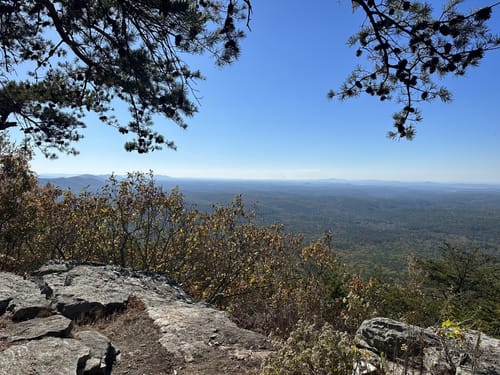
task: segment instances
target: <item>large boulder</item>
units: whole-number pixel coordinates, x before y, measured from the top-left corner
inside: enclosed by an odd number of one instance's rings
[[[0,352],[0,375],[25,374],[49,374],[68,375],[83,374],[83,370],[86,362],[90,357],[90,349],[79,341],[74,339],[64,338],[47,337],[42,339],[29,341],[27,343],[11,346]]]
[[[202,358],[211,352],[224,352],[229,357],[240,360],[251,359],[265,356],[268,352],[269,346],[266,339],[260,334],[240,328],[233,322],[225,312],[207,307],[200,308],[199,305],[190,304],[171,304],[154,307],[149,310],[151,316],[159,327],[162,334],[160,342],[168,351],[188,362],[194,361],[198,358]]]
[[[44,290],[50,295],[53,302],[59,312],[71,319],[88,318],[97,318],[124,310],[130,297],[136,295],[148,305],[164,304],[176,300],[191,302],[188,296],[165,275],[134,271],[115,266],[88,264],[81,264],[70,262],[53,262],[44,266],[33,275],[39,279],[38,283],[44,286]]]
[[[358,347],[375,367],[382,368],[392,374],[404,374],[441,375],[453,374],[470,375],[500,375],[500,341],[477,331],[463,331],[458,334],[448,334],[449,332],[438,329],[426,329],[385,318],[374,318],[363,322],[357,331],[355,338],[355,342]],[[372,374],[368,371],[360,371],[359,374]]]
[[[440,342],[439,336],[432,331],[386,318],[374,318],[363,322],[356,332],[355,341],[358,347],[364,348],[376,353],[383,353],[389,359],[393,360],[399,358],[403,355],[414,357],[422,355],[424,348],[439,346]]]
[[[0,316],[8,311],[12,314],[12,318],[17,321],[31,319],[39,315],[47,314],[50,310],[50,303],[40,291],[37,284],[18,275],[2,272],[0,272]]]

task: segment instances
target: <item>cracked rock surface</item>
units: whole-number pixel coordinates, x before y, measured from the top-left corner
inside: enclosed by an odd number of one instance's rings
[[[79,375],[110,374],[142,375],[146,374],[209,375],[257,373],[262,361],[272,350],[267,338],[257,333],[240,328],[230,320],[228,314],[201,303],[196,303],[166,275],[135,271],[115,266],[69,262],[49,262],[29,277],[0,272],[0,375],[35,374],[75,374]],[[356,366],[352,375],[378,375],[380,367],[386,367],[390,374],[415,374],[424,375],[447,374],[476,375],[500,375],[500,341],[475,331],[464,331],[461,340],[446,340],[446,333],[409,325],[386,318],[375,318],[362,322],[354,339],[363,359]]]
[[[99,321],[106,325],[106,317],[125,311],[132,299],[140,300],[147,314],[159,331],[158,345],[163,347],[180,365],[175,373],[204,373],[203,367],[210,358],[225,364],[226,370],[219,372],[239,374],[246,365],[251,364],[255,369],[269,352],[270,344],[265,336],[237,327],[226,314],[202,303],[195,303],[165,275],[161,274],[134,271],[115,266],[66,262],[50,262],[27,278],[8,273],[0,273],[0,375],[20,373],[55,374],[113,374],[113,364],[121,360],[120,347],[116,348],[108,337],[95,330],[74,330],[74,323]],[[135,347],[131,341],[126,347]]]
[[[430,329],[425,329],[386,318],[378,317],[363,322],[356,332],[355,343],[365,358],[370,358],[362,365],[370,365],[375,364],[378,368],[383,361],[390,374],[400,375],[436,375],[458,374],[463,375],[500,375],[500,340],[488,336],[478,331],[466,330],[462,331],[459,338],[455,339],[448,337],[447,332]],[[378,374],[372,369],[367,369],[356,373],[363,375]]]

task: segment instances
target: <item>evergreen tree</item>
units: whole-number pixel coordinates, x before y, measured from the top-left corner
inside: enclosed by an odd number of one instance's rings
[[[424,284],[426,288],[426,294],[434,300],[440,301],[442,318],[457,320],[475,324],[475,327],[489,334],[498,336],[500,325],[498,319],[498,315],[500,311],[500,260],[497,256],[489,255],[476,249],[469,251],[446,243],[441,249],[441,257],[436,259],[419,260],[418,264],[424,274]]]
[[[350,38],[349,45],[357,46],[356,57],[365,57],[372,67],[358,66],[347,79],[338,92],[330,91],[328,96],[343,99],[354,97],[363,93],[378,97],[380,101],[391,100],[401,104],[402,109],[393,115],[393,125],[395,130],[388,133],[389,137],[412,139],[415,134],[415,124],[423,119],[417,107],[419,103],[431,101],[438,98],[444,102],[451,101],[451,93],[444,87],[438,86],[432,78],[452,74],[462,77],[470,67],[477,66],[487,51],[500,48],[500,37],[489,30],[487,22],[491,17],[493,9],[500,5],[500,1],[468,12],[461,11],[462,0],[443,0],[441,12],[433,7],[434,2],[418,0],[352,0],[353,7],[365,13],[366,17],[358,33]],[[474,0],[468,3],[474,6]]]
[[[124,143],[127,151],[149,152],[166,146],[175,149],[175,144],[153,126],[153,115],[161,115],[185,129],[187,118],[195,114],[197,98],[192,86],[195,81],[202,78],[201,72],[192,69],[184,58],[189,55],[205,53],[213,57],[218,65],[230,64],[238,57],[244,24],[249,25],[252,8],[249,0],[0,0],[0,131],[13,127],[20,127],[27,137],[49,157],[55,157],[54,151],[77,153],[72,144],[82,138],[83,117],[90,112],[96,113],[100,121],[117,128],[121,134],[133,134],[134,140]],[[451,100],[451,92],[434,84],[433,77],[449,74],[463,75],[472,66],[478,65],[486,51],[498,48],[500,38],[490,32],[487,23],[498,3],[465,13],[460,10],[461,0],[449,0],[438,15],[429,3],[419,0],[352,0],[354,8],[365,13],[366,19],[357,34],[350,39],[350,44],[358,46],[356,56],[366,56],[372,68],[357,67],[337,94],[330,91],[329,96],[343,99],[366,93],[382,100],[394,100],[402,103],[403,109],[394,115],[394,130],[389,136],[412,138],[415,132],[414,124],[422,119],[416,104],[438,98],[444,101]],[[128,124],[120,124],[113,115],[113,107],[121,103],[128,105],[130,116]]]
[[[98,114],[100,121],[117,128],[120,133],[132,133],[136,138],[124,146],[129,151],[148,152],[165,146],[175,148],[174,143],[152,128],[152,115],[159,114],[171,120],[181,127],[186,127],[185,118],[193,115],[196,110],[192,82],[203,77],[200,72],[191,69],[184,59],[185,55],[209,53],[218,65],[230,64],[239,56],[239,40],[245,35],[237,24],[249,18],[251,9],[249,1],[141,0],[0,0],[0,131],[15,126],[21,127],[26,136],[48,156],[56,157],[53,150],[76,153],[70,144],[82,137],[79,130],[85,126],[82,119],[89,111]],[[126,125],[119,124],[113,115],[113,108],[118,101],[126,102],[130,113],[130,122]]]

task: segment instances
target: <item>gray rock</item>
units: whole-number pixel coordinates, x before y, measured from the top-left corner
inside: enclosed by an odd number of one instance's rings
[[[109,373],[116,358],[118,351],[112,344],[108,337],[96,331],[89,330],[87,331],[79,331],[73,336],[90,349],[90,356],[92,357],[87,360],[84,370],[85,374],[104,374]]]
[[[356,334],[355,343],[359,347],[376,356],[368,361],[378,367],[384,362],[390,374],[412,374],[433,375],[437,374],[488,375],[500,375],[500,340],[495,339],[476,331],[462,331],[463,337],[459,339],[450,338],[432,331],[385,318],[375,318],[363,322]]]
[[[214,351],[227,353],[228,357],[239,359],[255,358],[269,354],[269,344],[264,336],[251,331],[240,328],[230,320],[226,313],[200,304],[192,304],[178,303],[159,306],[148,309],[149,315],[160,328],[162,335],[160,342],[167,350],[176,356],[182,358],[187,362],[191,362],[200,357]]]
[[[72,321],[60,315],[54,315],[43,318],[37,318],[17,323],[11,324],[1,331],[0,332],[0,340],[4,339],[8,342],[13,342],[23,340],[29,340],[38,339],[46,336],[59,337],[68,337],[73,325]]]
[[[61,313],[71,319],[77,319],[83,316],[92,316],[107,315],[124,309],[129,298],[134,295],[139,295],[144,302],[148,301],[151,305],[164,303],[180,299],[185,300],[190,300],[181,289],[171,284],[168,278],[157,275],[150,276],[144,273],[130,271],[114,266],[103,266],[82,265],[69,268],[67,272],[62,272],[59,266],[51,273],[49,267],[44,269],[42,278],[47,287],[51,289],[54,302]]]
[[[71,328],[70,320],[85,320],[98,318],[126,308],[132,297],[142,301],[149,316],[162,331],[159,343],[176,357],[186,362],[186,372],[191,365],[194,373],[203,368],[207,357],[225,361],[235,361],[235,368],[239,368],[242,360],[257,366],[269,354],[270,344],[265,336],[237,327],[226,314],[201,303],[194,303],[167,275],[128,270],[120,267],[69,262],[51,262],[32,275],[31,281],[9,274],[4,274],[5,283],[0,280],[0,302],[4,310],[19,314],[20,306],[33,312],[24,314],[22,318],[29,319],[37,315],[41,308],[45,308],[48,314],[54,314],[57,310],[61,314],[42,319],[37,318],[23,323],[9,323],[4,329],[0,329],[0,338],[3,347],[10,346],[0,352],[0,374],[25,373],[70,374],[100,374],[109,373],[117,352],[108,338],[96,332],[76,332],[73,338],[58,338],[46,336],[69,336]],[[20,344],[19,339],[28,341]]]
[[[392,360],[403,356],[412,357],[422,356],[424,348],[439,346],[440,340],[438,336],[430,330],[425,329],[386,318],[374,318],[363,322],[356,332],[355,341],[356,345],[369,350],[379,355],[384,353],[385,357]]]
[[[87,360],[90,356],[90,349],[79,341],[74,339],[67,339],[50,337],[39,340],[30,341],[24,344],[16,345],[10,347],[0,352],[0,375],[27,374],[48,374],[69,375],[82,374]]]
[[[110,314],[119,309],[123,309],[130,295],[130,291],[118,282],[113,282],[113,273],[106,270],[102,267],[80,266],[71,269],[66,272],[45,273],[43,277],[44,281],[52,291],[52,297],[57,308],[61,313],[71,319],[77,319],[87,316],[97,317],[100,315]]]
[[[13,320],[20,321],[30,319],[42,314],[49,315],[51,310],[50,303],[41,293],[37,285],[30,280],[26,280],[22,277],[15,274],[0,272],[0,315],[2,315],[7,311],[11,312]]]

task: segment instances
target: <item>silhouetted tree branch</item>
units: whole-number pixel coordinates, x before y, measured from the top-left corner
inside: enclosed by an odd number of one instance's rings
[[[250,22],[251,10],[250,1],[229,1],[85,0],[0,0],[0,131],[18,125],[30,140],[50,157],[55,157],[54,149],[62,152],[77,153],[71,145],[83,136],[79,130],[85,126],[82,119],[89,112],[95,112],[101,121],[118,129],[121,134],[131,133],[136,137],[124,145],[128,151],[148,152],[165,146],[175,149],[175,144],[153,128],[152,116],[156,114],[164,116],[183,128],[187,126],[185,119],[195,114],[197,97],[192,87],[193,82],[203,78],[199,71],[191,69],[182,56],[189,54],[207,54],[213,57],[217,65],[231,64],[239,55],[239,42],[245,33],[237,27],[240,22]],[[113,114],[113,108],[119,100],[129,106],[130,120],[127,125],[119,123]]]
[[[417,107],[418,103],[431,101],[438,98],[445,102],[451,101],[451,93],[444,87],[439,87],[432,78],[449,74],[464,75],[469,68],[478,65],[486,52],[499,48],[500,38],[490,32],[487,23],[491,16],[493,10],[500,2],[496,2],[488,6],[465,13],[459,10],[459,5],[464,1],[454,0],[446,2],[441,12],[436,13],[429,2],[398,0],[352,0],[354,9],[360,9],[366,14],[366,18],[357,34],[351,37],[349,41],[350,45],[357,46],[356,57],[364,56],[371,66],[367,68],[361,66],[356,68],[337,92],[330,91],[328,95],[331,99],[336,96],[342,99],[350,98],[364,93],[378,97],[380,101],[391,100],[401,103],[402,109],[393,115],[395,131],[388,132],[391,138],[399,137],[412,139],[415,133],[415,124],[423,119]]]

